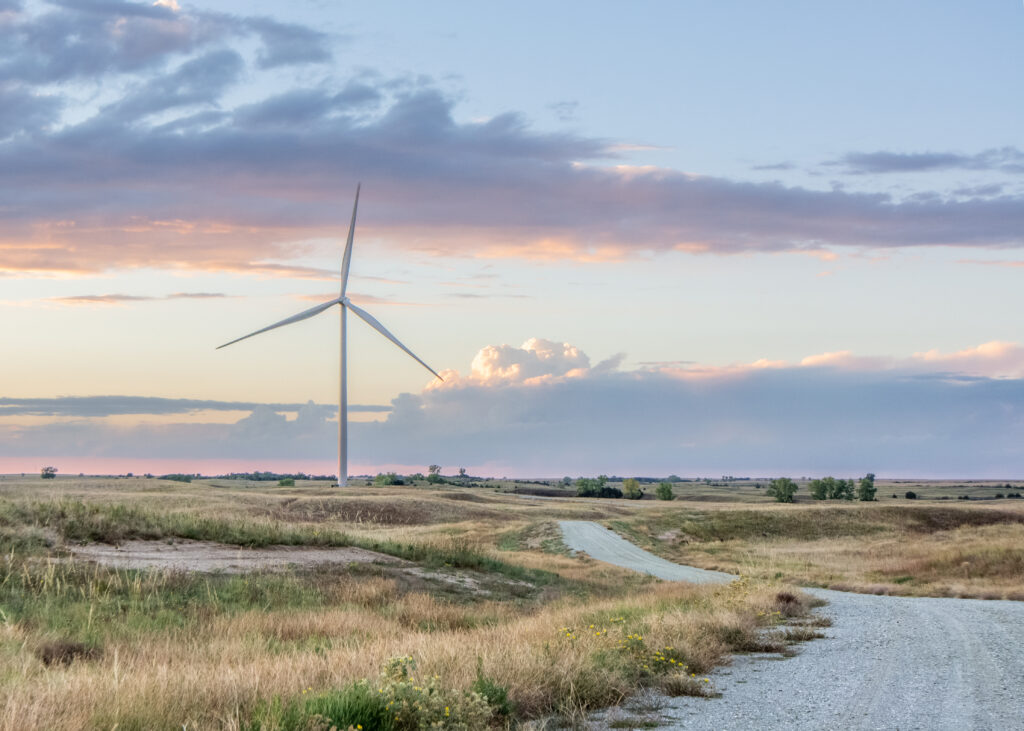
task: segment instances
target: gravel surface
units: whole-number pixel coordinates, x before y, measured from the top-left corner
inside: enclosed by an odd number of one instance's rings
[[[627,541],[614,532],[596,523],[588,521],[559,521],[564,542],[573,551],[584,552],[597,560],[653,575],[664,580],[698,583],[727,582],[738,577],[730,574],[679,565],[656,556]]]
[[[597,729],[628,718],[660,717],[663,729],[900,729],[982,729],[995,731],[1024,729],[1024,602],[958,599],[890,597],[806,589],[830,602],[821,612],[832,618],[834,625],[824,631],[828,638],[803,644],[797,656],[774,663],[778,656],[738,656],[730,666],[711,675],[721,698],[643,698],[645,709],[661,706],[654,714],[620,709],[595,718]],[[563,526],[567,545],[598,558],[590,549],[602,550],[602,540],[589,547],[587,536],[601,534],[567,521]],[[627,566],[613,555],[608,562]]]

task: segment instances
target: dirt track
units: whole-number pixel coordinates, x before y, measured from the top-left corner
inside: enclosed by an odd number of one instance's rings
[[[804,645],[799,655],[780,663],[753,656],[738,656],[732,666],[713,674],[716,687],[724,696],[719,699],[660,699],[665,704],[658,713],[667,729],[989,729],[993,731],[1024,729],[1024,602],[874,596],[813,589],[809,591],[830,602],[823,612],[834,619],[827,638]],[[677,566],[633,546],[628,558],[621,563],[602,534],[611,532],[594,523],[562,522],[567,545],[611,563],[682,581],[662,565]],[[637,714],[607,714],[597,720],[597,728],[607,727],[613,719]],[[635,551],[651,558],[638,560]]]
[[[73,556],[116,568],[137,569],[156,568],[175,571],[242,573],[265,569],[280,569],[292,566],[311,566],[321,564],[340,564],[377,562],[404,563],[393,557],[355,547],[331,548],[319,548],[284,546],[275,546],[264,548],[245,548],[201,541],[180,540],[175,542],[133,540],[124,542],[117,546],[95,543],[76,546],[72,551]]]

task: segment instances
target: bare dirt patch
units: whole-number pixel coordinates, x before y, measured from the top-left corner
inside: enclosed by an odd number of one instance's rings
[[[172,542],[134,540],[123,542],[117,546],[97,543],[71,547],[71,553],[76,558],[89,560],[107,566],[126,569],[143,569],[156,568],[174,571],[240,573],[269,569],[282,569],[292,566],[308,567],[325,564],[380,563],[407,565],[405,561],[388,555],[355,547],[317,548],[294,546],[278,546],[259,548],[248,548],[201,541],[184,540]]]

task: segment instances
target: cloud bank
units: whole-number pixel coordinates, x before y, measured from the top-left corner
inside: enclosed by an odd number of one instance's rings
[[[534,338],[520,346],[487,346],[479,352],[465,375],[450,372],[446,384],[396,398],[385,421],[352,424],[351,453],[359,464],[472,466],[479,471],[495,475],[550,476],[605,473],[654,475],[749,474],[754,476],[875,473],[892,476],[1012,477],[1024,474],[1024,346],[997,341],[951,353],[928,351],[903,359],[859,357],[845,351],[810,356],[799,363],[766,361],[722,367],[671,364],[621,371],[615,359],[591,366],[589,357],[573,345]],[[73,414],[82,418],[37,426],[14,426],[8,418],[0,428],[0,457],[60,456],[250,460],[254,469],[270,459],[306,459],[316,465],[329,464],[335,451],[332,407],[315,405],[268,405],[176,400],[99,397],[91,399],[0,400],[0,414]],[[166,424],[128,428],[104,423],[93,417],[118,413],[177,413],[210,408],[247,409],[251,413],[234,424]],[[297,411],[297,419],[286,419],[284,411]]]
[[[147,266],[265,273],[268,260],[295,260],[308,238],[340,234],[346,225],[343,200],[361,179],[366,187],[365,225],[394,244],[450,254],[496,257],[606,259],[670,250],[711,253],[813,251],[837,247],[891,248],[930,245],[1003,248],[1024,246],[1024,198],[1018,195],[946,195],[926,190],[899,200],[886,193],[857,193],[750,182],[626,164],[629,144],[534,129],[516,112],[481,121],[459,120],[454,97],[429,79],[384,77],[370,70],[348,78],[334,71],[334,50],[345,41],[306,27],[263,18],[210,13],[166,3],[154,5],[112,0],[54,1],[26,6],[9,3],[0,18],[0,170],[0,273],[92,272]],[[852,153],[838,162],[849,172],[965,169],[1017,170],[1023,153],[1007,148],[969,154]],[[290,86],[265,87],[261,81],[313,65],[319,75],[294,74]],[[115,99],[100,92],[121,89]]]

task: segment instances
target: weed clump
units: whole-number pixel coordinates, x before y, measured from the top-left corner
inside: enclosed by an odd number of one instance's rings
[[[494,713],[486,698],[474,690],[458,691],[443,687],[436,676],[424,679],[417,678],[414,672],[417,663],[410,655],[389,660],[375,684],[364,678],[342,688],[315,693],[307,687],[299,698],[285,704],[278,698],[257,708],[252,721],[248,726],[249,731],[264,731],[271,728],[283,731],[328,731],[332,729],[358,729],[388,731],[418,731],[422,729],[441,728],[457,731],[474,731],[487,727]]]
[[[35,653],[45,666],[64,665],[69,665],[77,661],[89,661],[98,659],[102,654],[100,649],[81,642],[69,640],[59,640],[44,644],[37,649]]]

